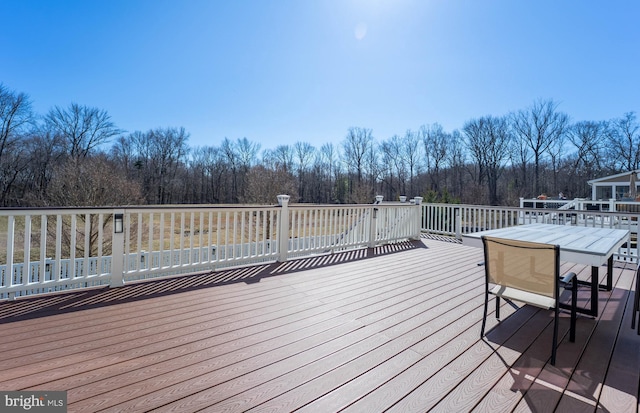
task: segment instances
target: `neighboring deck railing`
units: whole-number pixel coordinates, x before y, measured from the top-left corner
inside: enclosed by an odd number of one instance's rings
[[[106,285],[117,286],[133,281],[165,276],[209,271],[224,267],[283,261],[293,258],[379,245],[420,236],[420,197],[411,202],[364,205],[289,205],[287,196],[281,196],[279,205],[263,206],[195,206],[191,205],[151,207],[31,209],[0,209],[0,241],[6,244],[6,256],[0,256],[0,299]]]
[[[623,212],[640,213],[640,202],[629,200],[618,200],[614,199],[602,200],[592,200],[583,198],[567,199],[532,199],[520,198],[520,208],[550,209],[571,210],[582,210],[608,212]]]
[[[628,229],[631,233],[630,241],[623,245],[614,257],[620,261],[637,263],[639,255],[638,240],[638,223],[640,219],[640,212],[613,212],[601,210],[590,206],[593,201],[577,202],[577,207],[585,209],[562,209],[563,203],[556,201],[551,200],[531,207],[512,207],[446,204],[423,204],[422,223],[422,231],[433,234],[444,235],[461,239],[462,234],[532,223],[541,223],[608,228]],[[617,208],[625,208],[626,203],[620,203]]]

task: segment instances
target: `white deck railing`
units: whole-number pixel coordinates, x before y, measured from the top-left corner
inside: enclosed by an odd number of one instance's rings
[[[631,232],[630,242],[623,245],[614,257],[620,261],[637,263],[639,255],[638,240],[638,225],[640,218],[640,212],[609,212],[609,208],[605,211],[590,206],[593,201],[577,202],[577,206],[585,209],[562,209],[562,203],[552,200],[533,207],[516,207],[440,204],[423,204],[422,223],[422,231],[429,233],[450,236],[460,239],[462,234],[532,223],[540,223],[626,229]],[[632,209],[637,208],[637,204],[632,206],[625,203],[617,203],[617,209]],[[541,202],[536,199],[531,202]]]
[[[542,208],[441,204],[421,204],[420,197],[410,203],[387,203],[368,205],[290,205],[284,196],[280,206],[177,206],[108,208],[0,209],[0,244],[6,247],[6,255],[0,255],[0,299],[9,299],[21,296],[100,286],[118,286],[128,282],[181,274],[204,272],[227,267],[266,263],[351,249],[375,246],[402,240],[419,238],[421,232],[451,236],[460,239],[462,234],[484,230],[537,222],[630,229],[632,240],[620,249],[615,259],[631,262],[638,262],[637,232],[640,212],[613,212],[590,209],[560,209],[561,205],[553,207],[548,203]]]
[[[10,209],[0,210],[0,243],[6,243],[6,256],[0,256],[0,299],[9,299],[21,296],[108,285],[117,286],[133,281],[165,276],[209,271],[225,267],[274,262],[350,249],[374,246],[420,236],[420,201],[366,205],[288,205],[288,197],[282,196],[278,206],[181,206],[104,208]]]

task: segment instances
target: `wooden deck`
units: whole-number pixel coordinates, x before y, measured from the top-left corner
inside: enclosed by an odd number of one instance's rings
[[[70,412],[190,411],[357,412],[393,411],[492,412],[637,412],[640,377],[640,337],[630,327],[635,266],[615,268],[613,292],[600,291],[600,318],[579,317],[576,343],[568,342],[568,316],[563,314],[560,326],[562,339],[555,368],[549,364],[552,314],[526,306],[516,311],[508,305],[502,309],[505,319],[482,340],[479,336],[483,299],[482,250],[449,242],[426,239],[381,248],[125,286],[0,303],[0,390],[67,390]],[[579,271],[580,279],[587,279],[591,269],[565,264],[563,270]],[[590,297],[587,288],[581,290],[581,305]],[[492,314],[487,327],[498,325]]]

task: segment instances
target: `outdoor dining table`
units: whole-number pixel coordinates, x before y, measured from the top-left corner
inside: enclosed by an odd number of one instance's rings
[[[463,245],[482,247],[482,236],[489,236],[513,240],[536,242],[556,245],[560,246],[560,261],[591,265],[591,281],[579,280],[579,284],[591,286],[590,308],[579,308],[578,312],[595,317],[598,315],[598,295],[599,287],[611,291],[613,282],[613,254],[630,239],[630,231],[621,229],[603,228],[562,225],[536,223],[483,231],[461,235]],[[599,284],[599,267],[607,263],[606,284]]]

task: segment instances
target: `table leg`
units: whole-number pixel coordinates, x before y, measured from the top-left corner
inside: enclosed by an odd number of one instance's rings
[[[612,290],[613,278],[613,255],[612,255],[608,258],[607,267],[607,282],[606,286],[604,286],[607,291],[611,291]]]
[[[598,316],[598,308],[599,276],[599,267],[595,266],[592,266],[591,275],[591,311],[589,315],[596,317]]]
[[[607,291],[611,291],[613,287],[613,254],[607,260],[606,284],[599,284],[599,266],[591,266],[591,282],[582,281],[578,280],[578,284],[583,285],[589,285],[591,288],[591,305],[590,309],[584,308],[578,308],[577,312],[595,317],[598,315],[598,290],[601,288]]]
[[[598,294],[600,285],[599,282],[599,266],[591,266],[591,281],[578,280],[578,284],[581,285],[590,286],[591,292],[590,304],[590,308],[586,308],[578,307],[576,311],[581,314],[589,315],[595,318],[598,314]],[[560,307],[564,309],[569,309],[571,308],[568,304],[561,303]]]

